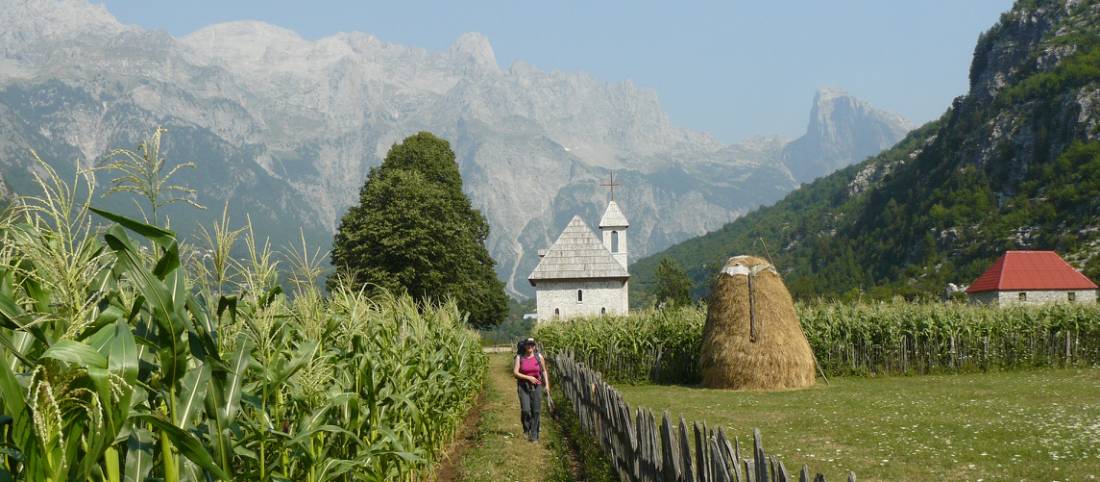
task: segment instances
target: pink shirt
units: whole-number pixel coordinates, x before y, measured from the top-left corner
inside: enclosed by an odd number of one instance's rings
[[[541,380],[541,371],[539,368],[539,362],[536,355],[529,357],[523,355],[519,356],[520,361],[519,366],[519,372],[524,375],[537,378]]]

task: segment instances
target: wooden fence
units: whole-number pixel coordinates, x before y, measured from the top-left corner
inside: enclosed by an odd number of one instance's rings
[[[767,455],[763,447],[760,432],[755,429],[751,456],[742,456],[739,440],[735,437],[732,443],[721,429],[711,429],[705,424],[693,423],[691,433],[682,416],[679,420],[678,430],[674,430],[667,412],[663,414],[659,425],[651,411],[639,407],[633,414],[622,396],[596,372],[575,361],[568,355],[553,356],[556,383],[576,414],[583,430],[597,441],[621,480],[647,482],[785,482],[794,480],[782,462]],[[796,478],[801,482],[825,482],[825,477],[819,473],[811,477],[809,468],[803,465]],[[849,472],[848,481],[855,482],[855,475]]]

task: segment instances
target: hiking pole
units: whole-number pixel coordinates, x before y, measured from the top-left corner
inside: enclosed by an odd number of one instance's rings
[[[548,407],[551,412],[554,412],[554,403],[551,394],[549,390],[545,391],[547,402]]]

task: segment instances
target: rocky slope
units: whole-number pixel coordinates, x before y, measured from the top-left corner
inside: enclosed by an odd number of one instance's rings
[[[387,43],[363,33],[343,33],[316,40],[305,40],[292,31],[255,21],[217,24],[180,38],[119,23],[102,7],[79,0],[0,0],[0,168],[14,190],[29,190],[30,147],[65,173],[91,165],[111,147],[132,145],[158,125],[169,127],[164,153],[173,161],[195,161],[199,169],[181,172],[180,181],[198,189],[198,200],[213,209],[172,208],[167,213],[184,232],[211,220],[226,201],[238,222],[246,216],[277,244],[295,239],[300,226],[314,243],[327,245],[341,213],[354,199],[369,168],[378,164],[392,143],[423,129],[450,140],[459,160],[467,192],[491,223],[490,251],[513,294],[527,293],[526,276],[537,260],[536,250],[548,245],[574,212],[594,218],[607,197],[597,186],[612,170],[625,186],[616,193],[632,221],[631,256],[636,258],[717,228],[757,206],[777,200],[798,184],[785,164],[814,163],[813,149],[822,149],[825,167],[857,162],[867,154],[867,137],[888,144],[887,135],[907,129],[902,119],[888,127],[861,119],[878,112],[847,96],[831,95],[832,103],[862,106],[820,118],[814,140],[788,161],[781,141],[766,138],[728,147],[701,133],[674,127],[662,111],[655,93],[626,82],[609,84],[579,73],[541,71],[522,62],[500,69],[488,40],[478,33],[464,34],[446,51],[434,52]],[[129,199],[103,199],[105,205],[128,210]]]
[[[1055,249],[1094,280],[1100,276],[1100,1],[1020,1],[978,40],[970,72],[970,92],[958,98],[941,118],[912,132],[897,146],[857,166],[849,167],[793,192],[776,205],[749,214],[715,232],[681,243],[636,264],[636,285],[644,292],[659,258],[670,255],[688,267],[701,289],[722,258],[735,254],[767,254],[773,257],[796,296],[859,296],[861,292],[877,296],[938,296],[948,283],[966,285],[1006,249]]]

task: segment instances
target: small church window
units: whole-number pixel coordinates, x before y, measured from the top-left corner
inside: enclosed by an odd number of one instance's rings
[[[1021,301],[1026,301],[1027,299],[1027,293],[1025,292],[1020,292],[1018,295],[1018,300]]]
[[[554,311],[554,316],[556,317],[560,316],[560,310],[557,308],[555,308]]]
[[[605,307],[601,307],[601,315],[606,315],[606,309]]]
[[[619,235],[618,231],[611,231],[611,253],[619,253]]]
[[[1076,293],[1071,291],[1071,292],[1068,293],[1067,297],[1068,301],[1072,302],[1076,301]]]
[[[583,290],[577,290],[577,301],[578,303],[583,302]]]

